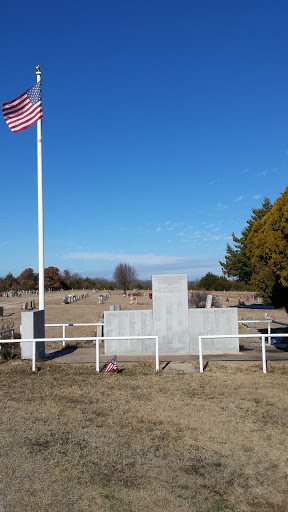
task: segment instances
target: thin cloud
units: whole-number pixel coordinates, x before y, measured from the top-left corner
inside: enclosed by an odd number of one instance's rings
[[[187,261],[187,259],[182,257],[174,256],[156,255],[152,253],[144,254],[130,254],[120,253],[98,252],[77,252],[73,253],[69,253],[62,256],[68,259],[93,260],[124,261],[135,264],[153,265],[166,264],[173,264],[178,263],[183,261]]]
[[[243,196],[239,196],[232,201],[237,202],[238,202],[243,200]]]
[[[267,175],[269,171],[266,169],[262,171],[257,174],[257,176],[266,176]]]
[[[221,181],[219,177],[217,178],[216,179],[209,182],[208,181],[208,185],[213,185],[219,183]]]

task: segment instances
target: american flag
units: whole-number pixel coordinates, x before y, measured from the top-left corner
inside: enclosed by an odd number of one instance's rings
[[[29,127],[39,120],[43,118],[41,95],[41,81],[39,82],[16,99],[2,104],[2,111],[6,122],[12,131],[16,133]]]
[[[117,365],[116,354],[112,359],[107,365],[104,371],[106,372],[113,371],[111,370],[116,371],[117,371],[118,367],[117,369]]]

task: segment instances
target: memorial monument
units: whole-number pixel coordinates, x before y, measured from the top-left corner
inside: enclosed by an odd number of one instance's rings
[[[238,324],[237,309],[233,308],[222,309],[218,308],[188,309],[188,292],[187,275],[152,275],[152,310],[104,311],[104,335],[109,337],[118,336],[159,336],[159,353],[165,354],[180,353],[198,353],[198,335],[233,334],[238,334]],[[155,340],[142,340],[132,339],[114,340],[110,339],[104,342],[105,354],[155,354]],[[203,345],[203,351],[207,353],[230,353],[239,351],[239,338],[218,338],[206,340]]]

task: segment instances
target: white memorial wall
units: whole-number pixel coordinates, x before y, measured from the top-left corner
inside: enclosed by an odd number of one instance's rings
[[[188,296],[187,275],[153,275],[152,280],[152,296],[153,310],[104,311],[104,335],[109,337],[118,336],[146,336],[159,335],[159,354],[184,353],[198,353],[198,335],[212,334],[238,334],[237,308],[228,308],[188,309]],[[104,340],[105,354],[155,354],[155,340],[134,340],[124,339],[122,340]],[[239,338],[222,338],[203,342],[203,353],[230,353],[239,351]]]

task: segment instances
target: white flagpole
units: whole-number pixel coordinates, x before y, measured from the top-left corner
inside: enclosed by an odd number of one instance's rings
[[[43,189],[42,166],[42,121],[41,119],[37,121],[37,158],[38,180],[38,246],[39,268],[39,310],[45,310],[45,302],[44,275],[44,233],[43,210]],[[41,75],[40,68],[39,64],[36,68],[37,83],[41,81]]]

